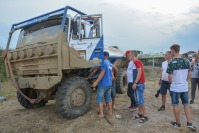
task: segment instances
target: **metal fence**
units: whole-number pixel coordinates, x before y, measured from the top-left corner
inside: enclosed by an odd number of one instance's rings
[[[165,60],[158,60],[153,57],[150,61],[151,62],[149,62],[146,64],[144,64],[145,68],[146,75],[148,80],[154,81],[159,79],[161,74],[161,65],[160,64]]]
[[[165,61],[165,59],[164,54],[160,53],[150,53],[148,54],[140,54],[138,55],[138,59],[140,59],[144,65],[145,66],[145,70],[147,78],[147,80],[153,80],[151,81],[158,80],[160,78],[161,70],[161,66],[163,61]]]

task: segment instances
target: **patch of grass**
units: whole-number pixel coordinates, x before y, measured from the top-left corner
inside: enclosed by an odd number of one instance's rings
[[[2,95],[6,97],[8,99],[12,99],[16,97],[16,90],[10,82],[7,81],[2,83],[2,87],[1,91]]]
[[[5,81],[6,79],[6,70],[4,60],[1,56],[0,58],[0,77],[1,81]],[[0,57],[2,54],[3,50],[0,46]]]
[[[154,67],[154,68],[151,66],[144,66],[145,74],[146,79],[151,80],[158,80],[160,77],[161,71],[161,67]]]

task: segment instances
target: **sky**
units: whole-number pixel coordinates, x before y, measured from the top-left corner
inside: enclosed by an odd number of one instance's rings
[[[99,13],[103,15],[103,23],[104,41],[105,45],[112,46],[112,45],[117,46],[124,52],[127,50],[140,50],[146,53],[156,53],[163,52],[167,51],[172,44],[180,44],[181,48],[181,53],[183,53],[191,50],[196,51],[199,49],[199,0],[139,0],[83,0],[16,0],[0,0],[0,48],[5,48],[7,41],[10,29],[12,24],[20,22],[43,14],[69,5],[87,14],[99,14]],[[16,33],[12,40],[17,40],[18,37]],[[12,42],[11,48],[15,48],[15,42]]]

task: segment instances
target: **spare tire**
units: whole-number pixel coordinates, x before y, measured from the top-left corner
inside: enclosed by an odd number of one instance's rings
[[[127,78],[127,74],[126,69],[119,69],[118,76],[116,80],[116,89],[117,93],[121,93],[122,94],[127,92],[127,87],[128,83]]]
[[[86,113],[90,106],[92,94],[91,92],[91,88],[88,82],[89,81],[84,80],[84,79],[77,76],[72,76],[68,78],[64,77],[61,83],[61,84],[58,88],[57,92],[56,93],[56,105],[59,113],[64,117],[71,119],[78,117]]]

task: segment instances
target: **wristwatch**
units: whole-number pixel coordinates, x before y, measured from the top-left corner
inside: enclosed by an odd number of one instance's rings
[[[138,85],[137,84],[139,83],[134,82],[134,84]]]

